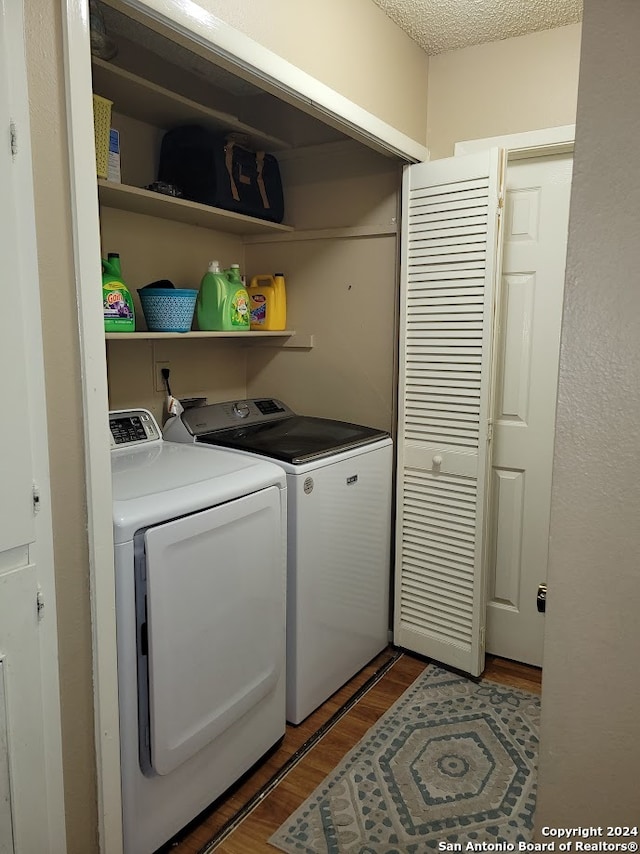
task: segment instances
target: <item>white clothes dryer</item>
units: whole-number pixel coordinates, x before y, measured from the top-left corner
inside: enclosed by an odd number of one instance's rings
[[[392,504],[392,440],[386,431],[342,421],[297,415],[279,399],[256,399],[215,404],[191,409],[165,423],[164,434],[167,440],[194,443],[208,448],[223,447],[252,459],[269,458],[283,468],[287,476],[288,512],[287,668],[287,720],[297,725],[380,652],[389,643],[390,541]]]
[[[117,639],[124,839],[124,854],[152,854],[227,789],[285,734],[286,480],[281,469],[265,460],[254,460],[221,450],[215,451],[163,442],[159,427],[148,410],[110,412],[116,588]]]

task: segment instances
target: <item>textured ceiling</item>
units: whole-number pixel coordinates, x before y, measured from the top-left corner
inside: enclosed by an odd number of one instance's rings
[[[430,55],[434,55],[467,46],[513,37],[578,22],[582,19],[582,0],[373,0],[389,17]]]

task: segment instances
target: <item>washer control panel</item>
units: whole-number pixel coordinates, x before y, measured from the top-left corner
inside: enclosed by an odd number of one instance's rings
[[[111,438],[111,450],[161,441],[161,432],[153,416],[148,410],[140,409],[131,410],[113,411],[109,413],[109,423]]]
[[[217,403],[186,410],[181,417],[183,422],[191,434],[195,436],[231,428],[240,425],[244,426],[264,423],[285,418],[296,414],[280,400],[268,398],[260,398]]]

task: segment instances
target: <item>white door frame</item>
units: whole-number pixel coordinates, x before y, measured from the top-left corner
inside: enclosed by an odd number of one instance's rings
[[[40,509],[35,518],[35,542],[28,546],[29,562],[34,563],[43,607],[43,618],[39,626],[40,679],[41,683],[46,786],[49,851],[53,853],[66,850],[58,649],[57,621],[51,504],[43,346],[41,330],[40,293],[34,203],[28,91],[24,44],[25,37],[23,3],[5,0],[2,5],[8,35],[7,62],[11,72],[9,83],[9,111],[15,130],[14,166],[20,192],[10,199],[18,226],[18,242],[16,249],[22,274],[21,295],[28,313],[28,321],[25,325],[25,346],[28,356],[26,364],[33,471],[40,498]],[[4,128],[5,144],[9,144],[9,128]]]
[[[88,0],[62,0],[72,219],[76,287],[79,309],[80,350],[83,400],[92,623],[95,733],[100,847],[105,854],[122,854],[122,836],[115,601],[112,519],[112,506],[105,348],[101,296],[100,237],[94,149]],[[176,4],[175,0],[122,0],[121,8],[150,17],[191,40],[201,52],[226,59],[227,67],[383,152],[402,157],[410,162],[429,160],[427,149],[192,2]]]
[[[573,151],[575,140],[575,125],[566,125],[527,132],[456,142],[454,149],[454,156],[476,153],[494,147],[498,147],[506,149],[510,159],[522,159],[547,155],[569,153]]]
[[[101,851],[116,854],[122,853],[122,817],[115,607],[115,586],[109,429],[108,424],[108,394],[101,289],[101,255],[93,123],[88,4],[74,0],[63,0],[65,72],[70,168],[72,227],[79,330],[84,426],[90,590],[91,596],[94,711],[99,836]]]

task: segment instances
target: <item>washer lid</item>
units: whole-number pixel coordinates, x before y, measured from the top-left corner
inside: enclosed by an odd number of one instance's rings
[[[235,428],[231,430],[218,431],[198,436],[199,442],[251,452],[294,464],[301,464],[365,445],[389,437],[389,432],[351,423],[307,416],[292,416],[277,421]]]
[[[159,443],[111,452],[115,541],[121,542],[131,539],[137,529],[213,506],[273,485],[285,488],[285,475],[279,467],[266,461],[254,460],[221,450],[167,442]]]

